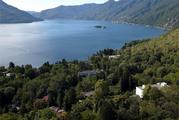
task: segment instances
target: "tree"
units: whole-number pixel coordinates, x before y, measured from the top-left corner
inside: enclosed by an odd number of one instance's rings
[[[6,114],[1,114],[0,116],[0,120],[20,120],[21,119],[19,115],[18,114],[10,113],[4,113]]]
[[[47,62],[43,64],[39,69],[40,73],[43,74],[43,73],[50,72],[51,68],[51,64],[50,66],[49,62]]]
[[[31,68],[29,70],[28,68],[25,72],[25,76],[30,77],[28,78],[32,79],[36,77],[37,77],[38,74],[36,70]]]
[[[156,100],[160,98],[161,96],[162,98],[162,93],[161,92],[158,88],[149,86],[146,86],[145,90],[144,88],[144,99],[151,100]]]
[[[57,101],[58,107],[62,108],[63,104],[64,93],[59,93],[57,97]]]
[[[96,120],[96,115],[97,117],[96,113],[93,112],[89,110],[86,110],[81,113],[82,115],[82,120]]]
[[[130,78],[131,78],[127,68],[124,68],[122,74],[121,81],[120,82],[120,86],[121,92],[126,92],[126,91],[131,89],[129,89],[131,84],[131,82],[130,84],[131,80]]]
[[[24,119],[27,120],[57,120],[57,118],[54,112],[53,113],[50,109],[46,108],[47,109],[44,109],[36,111],[32,111],[25,115]]]
[[[99,116],[98,115],[99,119],[100,120],[116,120],[117,116],[117,115],[114,110],[112,106],[112,105],[105,101],[104,103],[103,101],[103,104],[99,110],[98,114]]]
[[[5,103],[6,101],[6,104],[9,104],[12,100],[15,94],[15,88],[11,87],[6,87],[4,90],[4,94],[6,99]]]
[[[168,73],[168,68],[163,67],[159,67],[156,72],[158,76],[162,78],[163,77],[168,74],[167,71]]]
[[[69,120],[82,120],[82,117],[80,113],[78,112],[76,112],[72,111],[68,117]]]
[[[43,85],[40,86],[37,92],[37,95],[35,95],[39,98],[40,98],[44,97],[47,93],[47,86],[43,84]]]
[[[64,109],[67,111],[71,110],[72,104],[74,104],[76,101],[76,92],[74,88],[70,88],[70,90],[65,93],[64,102]]]
[[[173,119],[175,119],[179,118],[179,109],[178,105],[172,102],[165,102],[167,103],[163,103],[162,107],[165,111],[166,115],[164,115]]]
[[[95,97],[98,99],[102,98],[107,95],[109,91],[109,87],[106,81],[100,80],[98,80],[95,85]]]
[[[10,61],[8,69],[9,68],[10,69],[15,67],[15,65],[12,61],[11,63]]]
[[[46,107],[47,105],[45,101],[40,99],[36,99],[38,100],[35,100],[34,104],[33,104],[35,109],[38,109],[36,110],[41,109],[42,109]]]
[[[56,93],[53,91],[49,91],[48,94],[48,106],[52,106],[56,105]]]
[[[4,107],[5,98],[4,97],[4,91],[2,90],[0,90],[0,114],[2,111],[3,106]]]
[[[3,66],[0,66],[0,72],[5,72],[6,70],[7,69]]]
[[[53,113],[50,109],[46,108],[46,109],[41,110],[38,112],[40,117],[40,120],[52,120],[50,119],[56,117],[55,113]]]
[[[23,66],[22,67],[18,66],[15,66],[13,71],[16,73],[19,73],[24,74],[25,70]]]
[[[163,120],[163,116],[164,116],[162,113],[162,109],[161,108],[156,106],[155,103],[148,101],[142,101],[140,104],[140,119],[143,120]]]

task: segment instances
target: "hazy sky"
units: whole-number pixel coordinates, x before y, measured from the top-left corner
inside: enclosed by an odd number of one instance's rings
[[[22,10],[33,11],[42,11],[40,10],[51,8],[56,7],[60,5],[77,5],[87,3],[103,3],[109,0],[2,0],[5,2],[18,8]]]

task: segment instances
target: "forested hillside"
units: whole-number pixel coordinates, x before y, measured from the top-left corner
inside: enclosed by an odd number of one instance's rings
[[[179,48],[179,29],[177,29],[173,31],[156,39],[142,42],[143,43],[137,44],[133,46],[133,45],[130,47],[127,47],[134,43],[135,44],[135,42],[130,43],[123,47],[123,50],[118,51],[124,53],[124,56],[129,56],[126,54],[130,54],[130,59],[124,59],[124,61],[128,61],[129,63],[133,63],[137,64],[142,65],[142,68],[145,69],[143,73],[142,73],[145,77],[149,77],[149,78],[145,80],[153,80],[153,78],[155,78],[154,80],[167,80],[170,82],[176,82],[177,78],[173,81],[170,79],[168,78],[173,78],[169,75],[174,75],[174,73],[177,77],[178,68]]]
[[[11,62],[8,68],[0,67],[0,120],[8,120],[10,119],[17,120],[21,119],[26,120],[32,120],[36,119],[49,120],[110,120],[134,120],[143,119],[147,120],[156,119],[156,120],[163,119],[179,119],[179,59],[179,29],[176,29],[160,37],[152,40],[134,41],[126,44],[119,50],[106,49],[98,52],[90,57],[88,61],[67,61],[63,59],[54,64],[45,63],[40,68],[34,68],[30,65],[18,66]],[[169,86],[159,90],[148,86],[145,90],[143,99],[142,99],[135,95],[135,88],[136,86],[153,84],[161,81],[166,82]]]
[[[109,1],[103,4],[89,4],[74,6],[60,6],[56,8],[51,9],[42,11],[42,12],[37,14],[33,14],[33,15],[46,19],[62,18],[69,19],[78,19],[99,20],[121,21],[137,23],[141,24],[154,25],[166,27],[172,27],[178,25],[179,17],[179,1],[177,0],[122,0],[118,1],[110,0]]]
[[[36,18],[29,14],[24,11],[18,9],[14,7],[7,4],[1,0],[0,1],[0,23],[27,23],[36,21],[40,21],[41,19]]]

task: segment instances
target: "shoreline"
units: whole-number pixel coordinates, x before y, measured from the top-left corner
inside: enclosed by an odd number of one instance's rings
[[[142,25],[146,27],[150,27],[157,28],[159,29],[168,31],[172,29],[171,27],[164,27],[157,25],[144,24],[138,23],[129,22],[125,21],[122,21],[118,20],[120,21],[110,20],[94,20],[90,19],[92,20],[88,19],[67,19],[61,18],[63,19],[59,18],[56,18],[58,19],[41,19],[36,21],[26,22],[14,22],[4,23],[0,23],[0,25],[7,24],[28,24],[33,23],[46,21],[51,20],[77,20],[81,21],[79,20],[94,21],[101,21],[106,22],[104,21],[109,22],[111,22],[113,24],[121,24],[136,25]]]
[[[82,60],[78,58],[79,59],[72,59],[69,61],[77,60],[81,61],[85,61],[89,59],[86,59],[92,56],[91,55],[92,55],[99,51],[100,50],[96,50],[95,52],[90,55],[89,55],[85,57],[86,58]],[[34,66],[38,67],[42,65],[44,63],[48,61],[51,62],[49,63],[55,64],[56,61],[47,60],[47,61],[41,62],[40,64],[36,65],[33,64],[34,63],[29,63],[31,64]],[[121,24],[138,25],[140,25],[145,27],[145,26],[141,24],[137,24],[124,22],[122,23],[121,21]],[[129,43],[127,41],[121,46],[117,46],[119,47],[115,49],[121,49],[125,43]],[[142,39],[134,39],[130,42],[138,40],[144,40]],[[111,21],[104,21],[103,19],[103,22],[107,22],[111,24]],[[158,27],[151,26],[147,26],[150,27],[156,28]],[[86,20],[89,21],[98,21],[96,20]],[[32,23],[40,22],[44,22],[42,21],[37,21],[35,22]],[[9,65],[8,64],[8,62],[7,62],[5,66]],[[43,21],[48,21],[49,19],[45,20]],[[20,64],[16,63],[19,65],[23,65],[20,63]],[[149,38],[147,39],[151,39],[153,38]],[[109,47],[113,49],[115,48]],[[4,66],[3,63],[2,66]],[[3,24],[6,25],[8,24]],[[100,22],[99,20],[98,22]],[[25,22],[24,24],[26,24]],[[14,25],[16,25],[15,23]],[[14,60],[13,62],[15,62]]]
[[[168,27],[166,27],[158,26],[145,24],[135,23],[123,21],[110,21],[114,24],[122,24],[135,25],[142,25],[146,27],[151,27],[159,29],[166,31],[168,31],[172,29]]]

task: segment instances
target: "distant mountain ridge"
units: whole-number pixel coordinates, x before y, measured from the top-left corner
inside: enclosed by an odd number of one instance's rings
[[[36,18],[28,13],[24,11],[18,9],[14,7],[7,4],[1,0],[0,1],[0,23],[28,23],[36,21],[39,21],[43,19]]]
[[[122,0],[118,1],[110,0],[109,1],[103,4],[88,4],[73,6],[61,6],[51,9],[45,10],[39,13],[33,14],[35,16],[46,19],[54,19],[58,18],[71,19],[77,19],[96,20],[107,20],[119,22],[120,21],[130,22],[135,23],[151,25],[156,25],[164,27],[172,27],[178,25],[179,21],[179,0]]]

